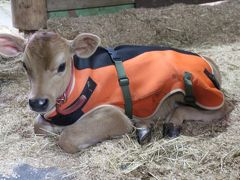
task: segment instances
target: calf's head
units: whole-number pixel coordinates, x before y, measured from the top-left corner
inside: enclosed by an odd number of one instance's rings
[[[56,99],[63,94],[67,87],[70,81],[71,75],[72,58],[74,54],[82,58],[86,58],[92,55],[96,50],[100,43],[100,38],[95,35],[87,33],[80,34],[73,40],[68,40],[63,38],[59,35],[55,33],[51,32],[35,32],[28,40],[18,37],[7,34],[0,34],[0,54],[8,57],[12,57],[16,56],[20,53],[23,53],[23,65],[28,75],[29,81],[30,79],[31,88],[29,96],[29,104],[32,110],[43,113],[51,109],[56,103]]]

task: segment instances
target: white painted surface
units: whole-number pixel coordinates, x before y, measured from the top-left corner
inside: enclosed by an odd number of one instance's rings
[[[229,0],[223,0],[221,1],[214,2],[201,4],[199,5],[203,6],[213,6],[221,4],[226,2]]]
[[[0,1],[0,26],[2,26],[13,27],[12,23],[12,19],[11,10],[10,1]]]
[[[0,33],[8,33],[18,35],[19,33],[18,34],[18,29],[14,28],[12,24],[12,20],[11,5],[10,1],[2,0],[0,0]]]

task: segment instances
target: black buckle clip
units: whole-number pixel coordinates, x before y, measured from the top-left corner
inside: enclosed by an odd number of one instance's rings
[[[128,86],[129,85],[129,81],[128,77],[121,77],[123,78],[118,79],[120,86]]]

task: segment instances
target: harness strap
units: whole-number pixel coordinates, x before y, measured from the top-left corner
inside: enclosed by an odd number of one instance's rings
[[[129,85],[129,80],[127,76],[122,62],[120,58],[115,50],[111,48],[108,48],[106,49],[111,58],[111,59],[113,62],[117,71],[119,84],[121,87],[122,92],[125,104],[125,113],[131,120],[132,118],[132,100]]]
[[[185,72],[184,75],[183,79],[184,78],[185,91],[185,95],[184,100],[186,104],[192,106],[196,106],[195,102],[195,98],[193,94],[192,81],[192,74],[188,72]]]
[[[214,75],[215,74],[213,74],[206,69],[205,68],[204,72],[206,75],[212,82],[217,89],[220,90],[221,88],[220,84]]]

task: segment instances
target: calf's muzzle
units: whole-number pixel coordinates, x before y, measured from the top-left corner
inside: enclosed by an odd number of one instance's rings
[[[37,98],[35,99],[29,99],[29,104],[32,110],[38,112],[43,112],[47,110],[49,104],[49,100],[47,99],[41,98]]]

